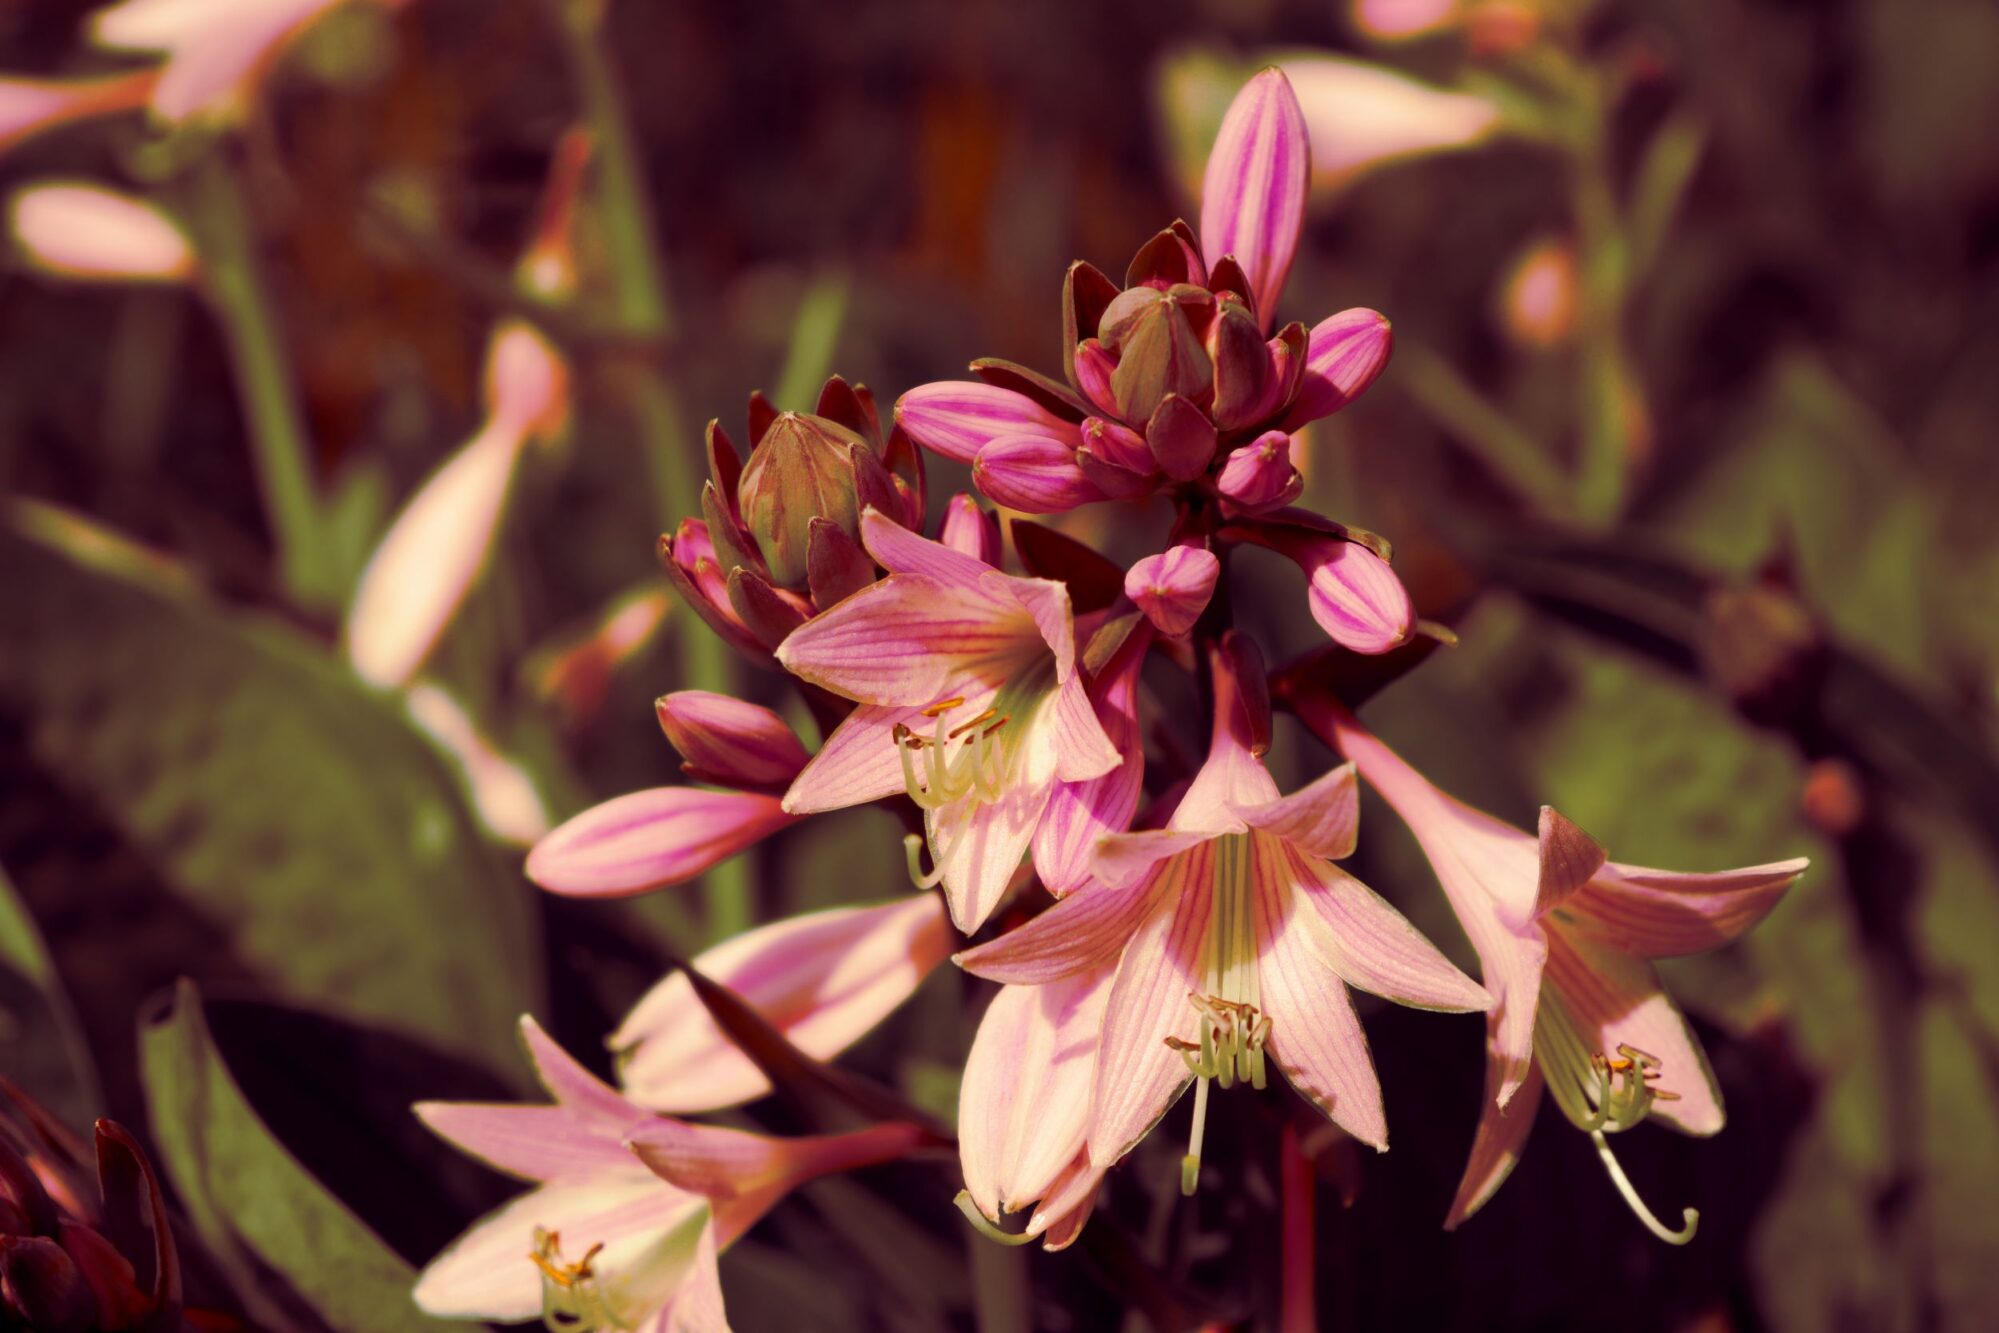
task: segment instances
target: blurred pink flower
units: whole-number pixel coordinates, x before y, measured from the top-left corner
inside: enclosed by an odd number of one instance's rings
[[[128,73],[86,78],[52,79],[15,76],[0,77],[0,153],[36,135],[79,120],[126,111],[145,105],[158,78],[154,70],[142,70]]]
[[[1138,1143],[1192,1081],[1198,1081],[1193,1140],[1183,1167],[1182,1189],[1191,1193],[1198,1173],[1209,1083],[1264,1085],[1266,1050],[1296,1090],[1359,1140],[1385,1150],[1387,1130],[1372,1062],[1346,987],[1357,986],[1403,1004],[1446,1011],[1484,1011],[1492,1001],[1386,902],[1330,862],[1352,853],[1358,817],[1353,767],[1341,768],[1282,798],[1259,757],[1269,721],[1261,690],[1262,666],[1249,642],[1232,632],[1210,656],[1216,704],[1210,755],[1164,829],[1108,837],[1099,842],[1093,882],[1009,934],[957,957],[974,974],[1011,984],[1044,985],[1116,964],[1095,1073],[1087,1154],[1097,1168],[1113,1165]]]
[[[1675,1242],[1692,1237],[1692,1212],[1684,1232],[1670,1232],[1637,1200],[1602,1137],[1650,1117],[1690,1135],[1712,1135],[1724,1125],[1721,1095],[1700,1046],[1649,960],[1710,950],[1741,936],[1769,912],[1808,864],[1803,858],[1711,874],[1684,874],[1609,862],[1600,846],[1550,807],[1543,807],[1537,837],[1472,808],[1437,790],[1334,702],[1315,698],[1299,704],[1307,725],[1341,750],[1414,831],[1479,959],[1491,997],[1485,1104],[1467,1168],[1445,1225],[1453,1228],[1484,1204],[1509,1174],[1530,1128],[1544,1084],[1572,1122],[1593,1135],[1619,1189],[1654,1234]]]
[[[16,190],[9,203],[9,228],[22,255],[36,268],[53,275],[74,279],[176,283],[190,280],[196,273],[196,260],[187,235],[163,210],[141,199],[92,184],[73,182],[44,182]]]
[[[1101,777],[1124,761],[1099,722],[1077,663],[1068,589],[1055,581],[1007,576],[970,555],[912,533],[871,508],[862,519],[863,544],[889,575],[800,626],[778,647],[778,660],[797,676],[862,704],[829,737],[783,798],[786,811],[805,813],[852,806],[904,791],[923,808],[936,870],[960,930],[974,931],[992,910],[1030,844],[1058,784]]]
[[[805,1054],[828,1061],[866,1034],[908,998],[950,950],[952,937],[944,909],[936,896],[926,894],[874,905],[828,909],[770,923],[727,940],[691,960],[698,972],[735,992]],[[768,1079],[725,1034],[697,998],[687,977],[676,969],[641,998],[610,1038],[625,1096],[650,1109],[679,1113],[711,1111],[753,1100],[770,1091]]]
[[[609,897],[629,896],[685,882],[798,820],[799,816],[785,812],[776,795],[737,791],[716,792],[693,787],[661,787],[625,794],[592,807],[567,820],[534,845],[525,863],[525,874],[542,889],[567,896]]]
[[[1578,276],[1574,246],[1566,240],[1544,236],[1535,239],[1516,257],[1502,281],[1498,302],[1500,327],[1515,343],[1544,350],[1565,343],[1574,332],[1578,313]]]
[[[1403,158],[1476,144],[1497,131],[1500,121],[1499,106],[1485,97],[1437,89],[1382,66],[1333,55],[1303,55],[1281,59],[1280,65],[1291,78],[1313,140],[1313,190],[1334,190],[1372,168]]]
[[[516,845],[528,845],[548,831],[547,810],[530,776],[521,765],[501,751],[478,727],[455,697],[437,685],[420,681],[409,690],[404,704],[412,720],[446,755],[460,774],[480,822],[501,841]]]
[[[358,674],[384,689],[404,684],[418,671],[485,567],[524,447],[559,430],[567,415],[568,371],[562,355],[525,321],[505,320],[487,350],[486,418],[481,430],[418,488],[371,557],[350,604],[345,627],[346,651]]]
[[[1356,26],[1369,36],[1386,40],[1401,40],[1420,36],[1449,26],[1461,16],[1462,0],[1351,0],[1351,13]]]
[[[91,20],[92,39],[100,46],[118,50],[161,53],[165,58],[150,102],[157,117],[176,122],[196,116],[240,117],[258,84],[288,44],[315,21],[343,3],[369,3],[393,8],[403,0],[126,0],[98,11]]]
[[[415,1112],[433,1131],[496,1168],[534,1183],[534,1188],[477,1223],[424,1269],[413,1292],[417,1306],[433,1316],[503,1320],[545,1319],[551,1327],[648,1329],[653,1333],[726,1330],[716,1257],[786,1194],[817,1176],[897,1159],[917,1143],[921,1132],[909,1124],[884,1124],[847,1134],[786,1139],[665,1119],[627,1101],[571,1059],[529,1018],[522,1019],[523,1038],[552,1105],[420,1103]]]

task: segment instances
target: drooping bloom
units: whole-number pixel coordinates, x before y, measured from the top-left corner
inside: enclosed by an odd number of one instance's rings
[[[978,483],[994,500],[1030,512],[1055,512],[1100,499],[1128,499],[1223,472],[1254,509],[1276,503],[1291,481],[1285,474],[1249,476],[1251,457],[1229,460],[1254,441],[1262,455],[1288,457],[1288,433],[1347,405],[1381,371],[1391,343],[1388,322],[1370,309],[1341,312],[1312,329],[1289,323],[1272,338],[1279,296],[1299,241],[1310,158],[1303,115],[1284,74],[1272,68],[1251,79],[1231,105],[1208,161],[1199,232],[1179,221],[1142,246],[1119,285],[1086,262],[1072,265],[1064,288],[1064,383],[993,358],[972,364],[983,384],[944,382],[914,388],[897,403],[896,421],[921,445],[973,466]]]
[[[1650,1118],[1691,1135],[1710,1136],[1724,1125],[1721,1094],[1695,1035],[1663,986],[1651,959],[1711,950],[1740,936],[1768,913],[1809,863],[1802,858],[1725,872],[1686,874],[1610,862],[1600,846],[1550,807],[1543,807],[1537,836],[1474,809],[1439,791],[1328,698],[1293,700],[1306,724],[1343,752],[1413,830],[1481,961],[1486,988],[1492,993],[1485,1100],[1472,1154],[1445,1225],[1453,1228],[1484,1204],[1506,1179],[1530,1130],[1544,1085],[1571,1121],[1590,1134],[1621,1192],[1647,1227],[1670,1242],[1691,1239],[1695,1214],[1689,1208],[1683,1232],[1667,1230],[1636,1197],[1603,1138]]]
[[[34,267],[53,276],[80,280],[152,283],[187,283],[198,269],[191,242],[180,224],[157,206],[143,199],[86,182],[42,182],[19,189],[8,202],[8,229],[23,255]]]
[[[728,939],[691,960],[699,973],[731,990],[809,1057],[828,1061],[863,1036],[907,999],[950,950],[952,938],[941,902],[930,894],[872,905],[829,909],[771,923]],[[676,969],[641,998],[607,1042],[617,1054],[618,1078],[629,1100],[654,1110],[679,1113],[710,1111],[750,1101],[770,1091],[769,1080],[722,1030],[696,996],[686,975]]]
[[[1115,1163],[1141,1139],[1191,1081],[1198,1081],[1194,1139],[1183,1169],[1183,1188],[1191,1192],[1197,1173],[1209,1083],[1264,1085],[1266,1054],[1300,1093],[1360,1141],[1385,1149],[1386,1123],[1366,1040],[1345,988],[1351,984],[1404,1004],[1447,1011],[1485,1010],[1492,1001],[1386,902],[1330,862],[1353,851],[1358,811],[1353,768],[1346,766],[1283,798],[1258,757],[1269,728],[1261,667],[1249,642],[1232,633],[1211,655],[1216,706],[1210,756],[1164,829],[1105,838],[1095,859],[1098,879],[1017,930],[958,957],[965,969],[1000,982],[1043,985],[1116,963],[1095,1074],[1088,1158],[1100,1168]]]
[[[198,116],[240,117],[255,88],[283,51],[309,26],[347,0],[123,0],[92,15],[92,39],[100,46],[119,50],[162,53],[165,61],[151,99],[154,112],[161,120],[176,121]],[[389,9],[403,0],[366,0]]]
[[[923,808],[935,869],[960,930],[972,931],[990,914],[1042,822],[1058,784],[1100,778],[1118,767],[1123,757],[1103,729],[1077,666],[1069,593],[1060,582],[1009,576],[953,548],[927,540],[871,509],[861,522],[865,549],[890,575],[799,627],[778,647],[778,660],[800,678],[862,704],[830,736],[784,797],[784,810],[796,814],[846,807],[904,791]]]
[[[978,1212],[974,1222],[988,1235],[1010,1244],[1040,1239],[1049,1251],[1064,1249],[1077,1238],[1093,1207],[1104,1169],[1093,1165],[1087,1143],[1096,1058],[1114,967],[1106,964],[1042,985],[1003,986],[984,1014],[967,1059],[959,1100],[959,1144],[967,1198]],[[1003,1214],[1035,1207],[1024,1230],[1010,1237],[995,1228]]]
[[[545,1319],[551,1327],[678,1333],[726,1329],[716,1257],[792,1189],[818,1176],[896,1159],[919,1142],[916,1126],[890,1123],[847,1134],[787,1139],[666,1119],[631,1103],[571,1059],[530,1017],[522,1019],[522,1037],[552,1105],[421,1103],[415,1111],[434,1132],[502,1171],[535,1183],[533,1189],[478,1222],[424,1269],[413,1292],[417,1305],[432,1316],[505,1320]]]

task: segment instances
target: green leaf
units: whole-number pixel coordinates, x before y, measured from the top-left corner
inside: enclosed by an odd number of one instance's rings
[[[191,982],[180,983],[164,1012],[141,1023],[140,1054],[153,1140],[200,1239],[220,1261],[254,1325],[275,1328],[310,1327],[314,1321],[342,1333],[382,1333],[455,1327],[423,1315],[410,1300],[415,1272],[282,1148],[247,1102],[212,1042],[199,994]]]
[[[74,1012],[36,926],[5,874],[0,870],[0,1070],[74,1129],[88,1125],[101,1109],[94,1068]]]
[[[22,718],[31,758],[79,798],[99,808],[156,867],[186,909],[226,936],[236,961],[280,994],[513,1068],[513,1018],[538,1005],[540,972],[528,891],[483,842],[437,758],[388,701],[370,694],[321,647],[274,619],[222,607],[180,580],[165,579],[114,537],[49,511],[20,506],[0,530],[0,643],[0,710]]]

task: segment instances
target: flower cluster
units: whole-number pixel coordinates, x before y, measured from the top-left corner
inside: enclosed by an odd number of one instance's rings
[[[1424,632],[1382,540],[1298,508],[1300,429],[1358,397],[1390,357],[1389,323],[1371,309],[1278,326],[1276,316],[1300,232],[1311,166],[1304,117],[1285,75],[1268,69],[1237,95],[1208,162],[1199,231],[1179,221],[1142,245],[1120,284],[1078,262],[1063,285],[1063,378],[993,359],[973,363],[977,381],[924,384],[899,398],[886,434],[871,393],[835,378],[809,415],[751,402],[748,459],[712,424],[703,508],[660,544],[672,586],[719,636],[792,687],[825,738],[813,751],[771,707],[718,693],[680,692],[659,700],[659,719],[692,782],[612,799],[553,830],[530,853],[529,876],[560,894],[625,894],[681,882],[805,817],[875,802],[902,814],[915,896],[763,926],[693,961],[809,1057],[830,1059],[878,1022],[950,952],[967,973],[999,983],[966,1059],[957,1123],[966,1215],[988,1235],[1060,1249],[1084,1228],[1103,1180],[1191,1086],[1196,1104],[1180,1184],[1198,1188],[1207,1104],[1215,1092],[1282,1079],[1358,1143],[1387,1148],[1384,1102],[1350,986],[1417,1009],[1485,1015],[1488,1060],[1484,1101],[1449,1227],[1478,1210],[1514,1165],[1544,1088],[1597,1146],[1617,1186],[1656,1234],[1684,1241],[1638,1201],[1608,1142],[1646,1118],[1697,1136],[1722,1127],[1720,1089],[1650,959],[1720,946],[1762,919],[1804,868],[1802,860],[1696,876],[1623,865],[1551,808],[1530,835],[1440,793],[1357,722],[1327,678],[1283,672],[1275,697],[1346,762],[1286,795],[1266,769],[1274,697],[1260,648],[1232,621],[1231,554],[1247,544],[1277,552],[1302,570],[1307,611],[1341,654],[1385,655]],[[536,1186],[432,1264],[416,1295],[435,1314],[548,1319],[554,1327],[718,1328],[723,1318],[713,1256],[802,1179],[906,1153],[920,1135],[896,1122],[833,1138],[781,1140],[663,1118],[733,1106],[770,1090],[763,1066],[735,1048],[679,972],[651,992],[612,1036],[623,1092],[591,1079],[530,1024],[525,1034],[553,1107],[420,1107],[433,1129]],[[1000,521],[969,493],[952,497],[929,536],[921,448],[966,466],[984,497],[1015,513],[1048,514],[1157,496],[1171,502],[1172,529],[1110,589],[1072,560],[1033,555],[1017,523],[1013,574]],[[1475,981],[1340,862],[1356,851],[1360,779],[1376,788],[1417,837],[1479,962]],[[1147,772],[1148,663],[1193,673],[1205,703],[1209,750],[1191,772]]]

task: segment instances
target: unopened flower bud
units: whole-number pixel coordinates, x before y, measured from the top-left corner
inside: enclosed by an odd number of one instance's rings
[[[982,508],[973,496],[962,492],[953,496],[947,503],[938,538],[942,544],[997,568],[1001,554],[1000,532],[996,516]]]
[[[1136,562],[1125,577],[1125,594],[1141,609],[1161,634],[1176,638],[1191,630],[1209,603],[1220,573],[1220,562],[1213,553],[1201,547],[1181,545]]]
[[[1498,315],[1502,329],[1516,344],[1545,350],[1563,344],[1574,332],[1578,311],[1578,276],[1574,246],[1561,238],[1540,237],[1528,246],[1514,261],[1500,290]]]
[[[1205,471],[1213,457],[1217,446],[1217,433],[1214,426],[1197,406],[1180,395],[1168,395],[1158,403],[1146,425],[1146,441],[1159,467],[1169,479],[1185,482],[1199,476]]]
[[[1211,415],[1218,428],[1225,431],[1253,423],[1271,373],[1271,355],[1257,319],[1241,301],[1225,300],[1221,302],[1206,338],[1207,351],[1214,366],[1214,396]]]
[[[1156,462],[1143,436],[1126,425],[1099,417],[1088,417],[1082,424],[1083,448],[1104,463],[1141,475],[1147,475],[1157,470]]]
[[[1056,513],[1106,498],[1101,490],[1091,482],[1077,462],[1075,450],[1061,441],[1041,436],[1014,436],[995,440],[981,451],[973,467],[974,478],[980,489],[996,502],[1027,513]]]
[[[1362,543],[1327,536],[1302,545],[1294,554],[1309,576],[1308,604],[1314,619],[1333,641],[1362,654],[1383,654],[1407,640],[1414,628],[1415,614],[1409,595],[1386,561]]]
[[[1245,513],[1259,513],[1293,503],[1303,491],[1303,478],[1291,461],[1289,436],[1282,431],[1267,431],[1254,441],[1235,450],[1228,457],[1217,479],[1219,491]]]
[[[881,461],[859,434],[828,419],[787,411],[778,415],[755,445],[740,480],[739,499],[743,520],[758,544],[774,584],[789,590],[804,587],[809,573],[810,521],[821,516],[834,522],[851,537],[857,536],[860,511],[869,503],[885,509],[899,507],[897,496]]]
[[[1190,400],[1205,397],[1213,386],[1213,367],[1185,307],[1169,293],[1150,293],[1151,302],[1123,334],[1117,365],[1111,376],[1111,391],[1119,416],[1128,422],[1147,421],[1165,398],[1172,394]]]
[[[23,255],[35,268],[56,276],[86,280],[179,283],[194,277],[197,265],[191,243],[180,225],[162,210],[143,199],[87,183],[51,182],[28,186],[15,194],[9,204],[9,227]]]
[[[783,787],[802,769],[808,757],[790,727],[772,710],[731,696],[706,691],[690,690],[667,694],[656,701],[656,712],[664,733],[684,760],[684,771],[695,780],[725,786],[750,789]]]
[[[1302,385],[1283,422],[1288,431],[1343,409],[1373,383],[1387,363],[1394,344],[1389,320],[1372,309],[1354,308],[1328,317],[1311,330]]]

